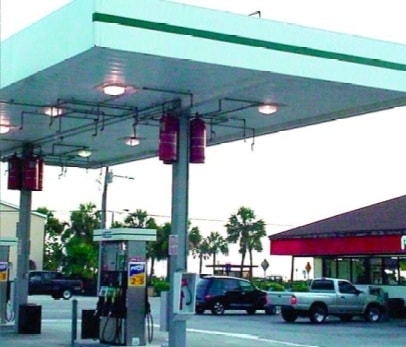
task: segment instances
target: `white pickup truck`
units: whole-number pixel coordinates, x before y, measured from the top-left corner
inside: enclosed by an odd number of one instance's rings
[[[319,278],[312,281],[308,292],[279,292],[269,291],[267,294],[267,307],[273,307],[280,308],[282,318],[287,322],[293,322],[299,317],[309,317],[311,322],[320,324],[324,322],[328,315],[337,316],[343,321],[350,321],[355,316],[362,316],[369,322],[378,322],[384,312],[383,299],[377,296],[368,294],[358,289],[347,280],[330,278]]]

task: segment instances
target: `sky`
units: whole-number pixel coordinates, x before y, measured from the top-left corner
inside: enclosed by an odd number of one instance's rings
[[[404,134],[406,128],[405,107],[391,110],[268,135],[256,138],[252,151],[252,139],[207,148],[205,165],[191,165],[190,170],[189,217],[204,235],[217,230],[225,236],[224,225],[229,217],[242,206],[252,207],[258,219],[265,220],[268,235],[406,194],[406,162],[404,152],[406,141]],[[260,11],[262,18],[383,40],[406,44],[406,33],[404,19],[406,4],[403,0],[388,0],[384,2],[365,0],[352,1],[294,0],[273,1],[265,0],[200,0],[174,1],[247,15]],[[146,160],[112,167],[113,175],[134,177],[133,181],[116,176],[108,187],[107,210],[109,219],[119,220],[125,216],[124,210],[143,209],[163,222],[168,220],[171,209],[171,167],[154,158]],[[103,176],[101,171],[69,168],[65,171],[55,167],[46,167],[45,173],[44,192],[33,192],[32,209],[43,206],[55,211],[62,220],[69,220],[69,211],[77,209],[81,203],[93,202],[100,208]],[[0,0],[2,40],[68,2],[69,0]],[[264,239],[264,251],[255,258],[257,265],[265,258],[271,263],[268,273],[288,275],[290,263],[287,258],[269,257],[269,241]],[[19,204],[19,192],[6,190],[6,165],[2,163],[0,198],[5,201]],[[239,263],[233,248],[230,257],[218,257],[219,262],[231,261]],[[188,267],[195,268],[195,262],[190,262]]]

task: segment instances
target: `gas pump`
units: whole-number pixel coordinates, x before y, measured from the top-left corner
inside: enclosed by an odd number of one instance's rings
[[[5,238],[0,238],[0,324],[4,324],[11,320],[13,316],[12,312],[7,312],[7,307],[10,307],[11,291],[11,283],[9,278],[10,274],[9,252],[11,246],[17,246],[17,238],[13,237],[9,237]]]
[[[156,241],[156,230],[152,229],[120,228],[114,229],[103,229],[95,230],[93,240],[102,242],[101,253],[100,275],[98,293],[99,297],[95,314],[99,318],[98,337],[101,343],[112,345],[145,345],[145,319],[148,312],[146,285],[146,241]]]

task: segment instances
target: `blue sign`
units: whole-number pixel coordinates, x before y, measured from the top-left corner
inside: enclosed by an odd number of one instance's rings
[[[145,280],[146,276],[146,263],[144,262],[130,262],[128,266],[128,286],[145,286],[146,282]]]

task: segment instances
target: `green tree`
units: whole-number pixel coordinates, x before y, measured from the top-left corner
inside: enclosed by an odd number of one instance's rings
[[[95,204],[91,203],[80,204],[79,210],[72,212],[70,217],[71,223],[70,227],[65,230],[62,236],[61,240],[64,244],[64,259],[63,272],[70,275],[79,275],[88,279],[93,279],[97,271],[98,266],[97,262],[98,248],[98,243],[93,241],[93,231],[100,227],[100,212],[96,210]]]
[[[148,278],[149,283],[154,273],[155,263],[156,260],[161,260],[162,253],[159,247],[163,246],[164,243],[162,239],[162,232],[156,222],[154,218],[148,216],[147,211],[138,209],[136,211],[128,214],[124,221],[124,226],[132,228],[142,228],[155,229],[157,232],[157,241],[151,241],[146,243],[146,256],[150,261],[149,273]]]
[[[213,262],[213,272],[214,272],[216,261],[216,257],[219,253],[227,255],[228,253],[228,244],[226,239],[217,232],[211,232],[203,241],[204,245],[207,249],[207,255],[212,256]]]
[[[196,226],[197,227],[192,227],[189,231],[188,236],[189,246],[189,250],[193,252],[193,248],[194,249],[202,242],[203,238],[198,227]]]
[[[208,247],[207,240],[202,236],[198,227],[193,227],[189,232],[189,247],[192,253],[193,258],[198,258],[199,260],[199,273],[202,273],[203,261],[203,260],[207,260],[209,257],[208,251],[209,253]]]
[[[153,220],[153,224],[156,225],[156,224],[153,218],[149,217],[147,211],[139,209],[138,209],[134,212],[132,212],[128,214],[124,221],[125,225],[132,228],[149,228],[148,226]]]
[[[255,212],[251,209],[246,207],[240,207],[237,213],[232,215],[229,219],[229,221],[225,226],[227,230],[227,240],[232,243],[239,243],[239,251],[241,254],[241,264],[240,275],[242,277],[245,258],[247,253],[249,254],[250,266],[250,278],[252,278],[253,251],[261,252],[263,250],[262,239],[266,235],[265,224],[263,220],[256,220]]]
[[[155,261],[160,261],[168,259],[169,238],[171,231],[171,223],[167,222],[157,227],[157,240],[154,242],[149,242],[148,244],[150,257]],[[167,276],[169,273],[169,261],[167,267]],[[151,270],[151,277],[155,273]]]
[[[55,218],[53,212],[45,207],[39,207],[36,211],[42,214],[46,215],[44,249],[43,268],[46,270],[60,270],[62,266],[64,257],[63,250],[63,244],[61,240],[61,237],[65,228],[68,224],[65,222],[61,222],[59,219]]]

